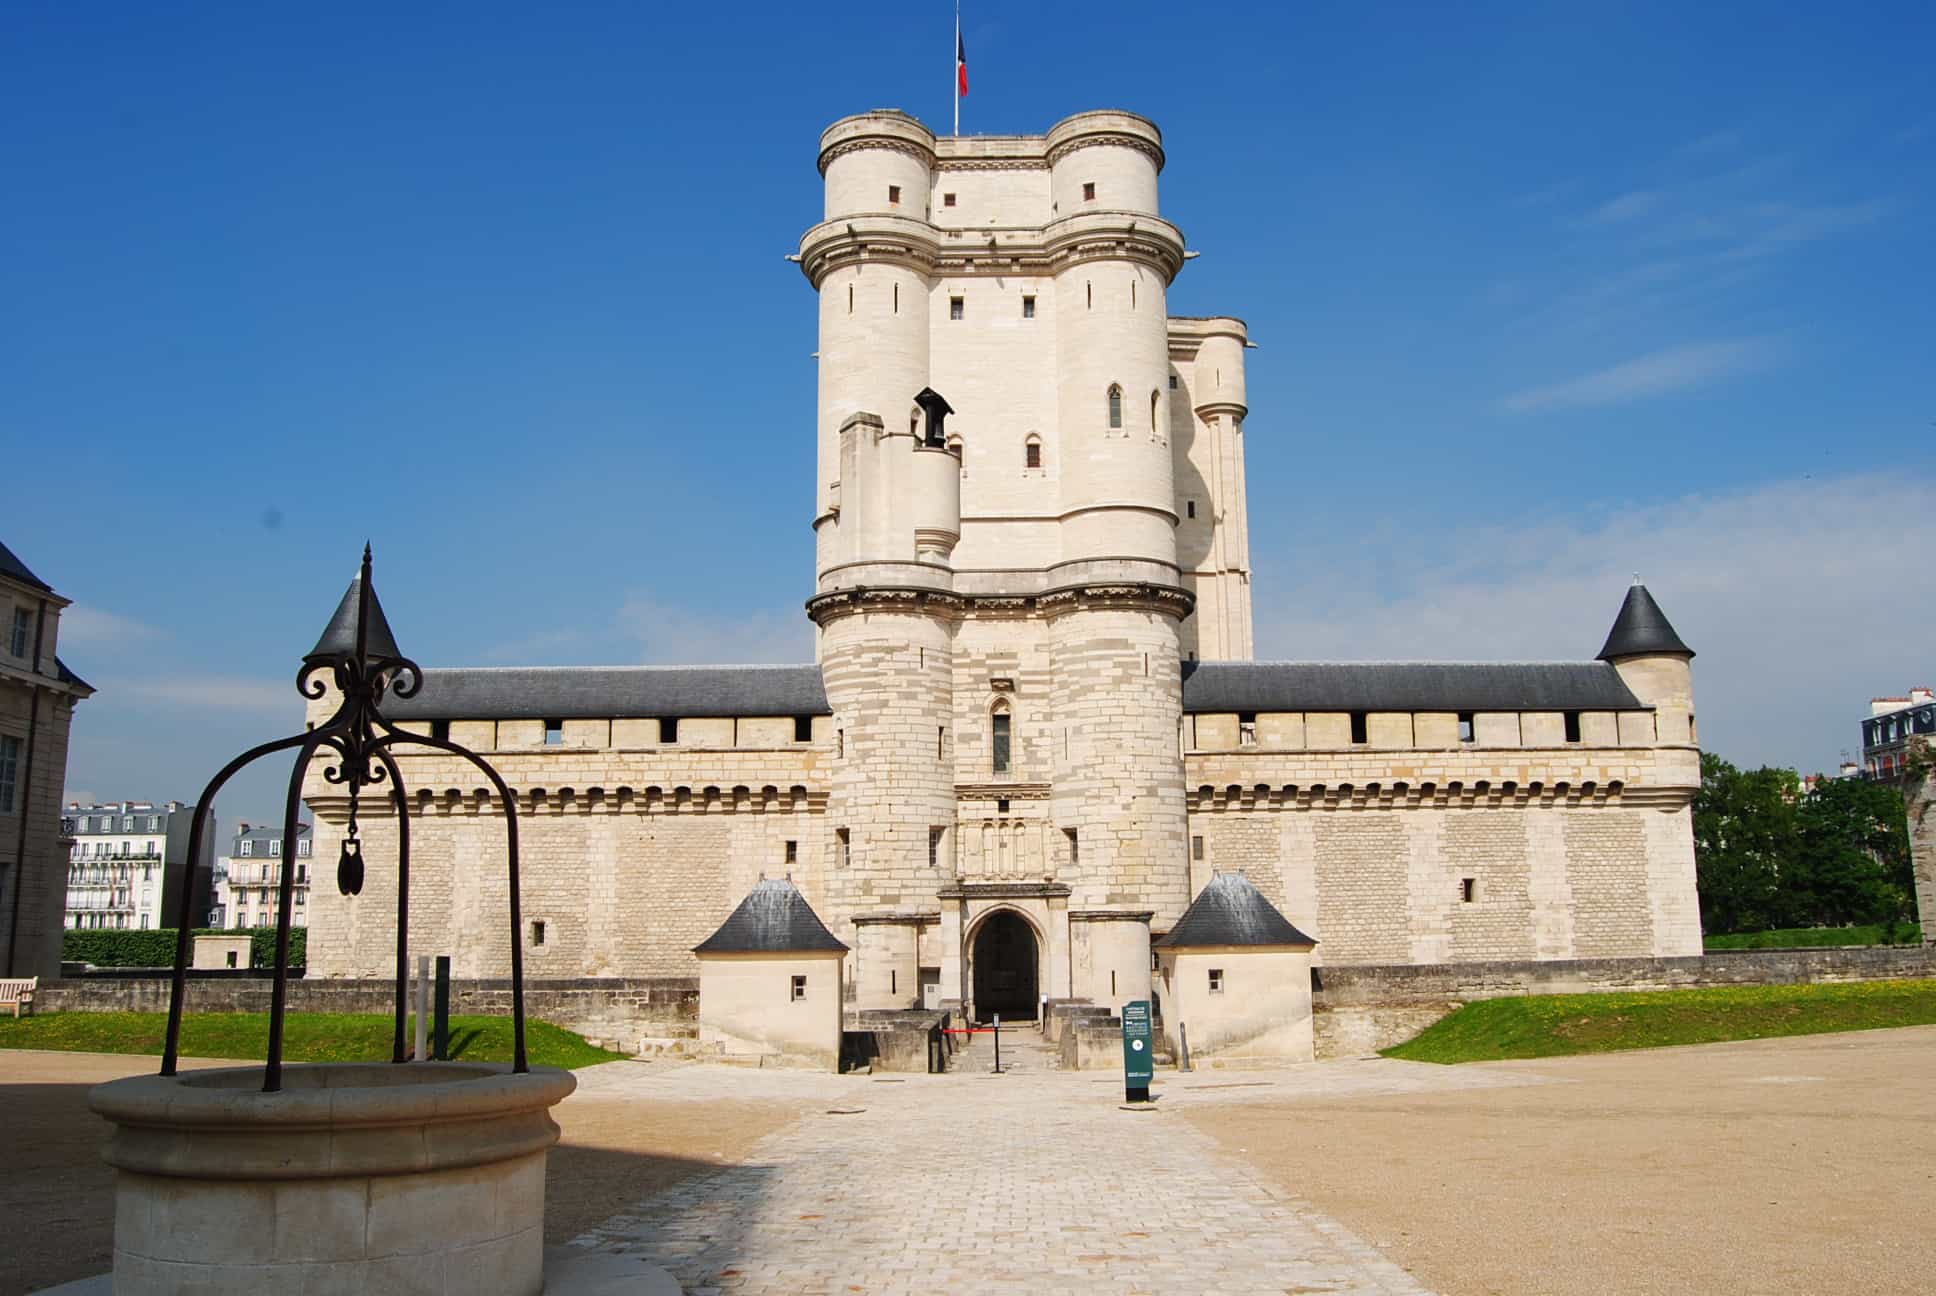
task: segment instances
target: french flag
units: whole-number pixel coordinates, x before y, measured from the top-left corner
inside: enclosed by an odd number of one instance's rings
[[[957,34],[957,61],[958,97],[965,97],[969,92],[969,85],[965,54],[965,46],[958,27]]]

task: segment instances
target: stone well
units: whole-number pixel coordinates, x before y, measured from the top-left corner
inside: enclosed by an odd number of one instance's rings
[[[89,1105],[115,1127],[103,1157],[117,1170],[113,1278],[115,1296],[189,1292],[295,1296],[340,1292],[538,1295],[543,1289],[543,1225],[546,1153],[560,1133],[548,1110],[577,1086],[570,1072],[546,1067],[515,1075],[508,1066],[475,1063],[288,1065],[278,1093],[263,1093],[261,1067],[233,1068],[127,1078],[95,1087]]]

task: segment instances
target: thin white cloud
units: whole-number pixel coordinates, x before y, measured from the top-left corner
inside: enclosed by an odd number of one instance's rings
[[[1721,130],[1704,135],[1681,146],[1674,151],[1674,156],[1680,158],[1690,158],[1705,157],[1734,151],[1741,146],[1741,135],[1733,130]]]
[[[130,617],[126,617],[80,603],[76,603],[63,610],[59,619],[59,637],[63,647],[109,648],[158,639],[166,636],[165,631]]]
[[[1804,244],[1873,225],[1885,218],[1892,205],[1880,199],[1851,204],[1807,206],[1771,204],[1759,209],[1748,233],[1725,252],[1733,259],[1746,259],[1771,255]]]
[[[623,605],[616,617],[619,629],[637,642],[637,660],[644,664],[729,664],[798,663],[814,660],[813,628],[803,608],[755,610],[751,612],[724,614],[662,603],[645,596],[634,596]]]
[[[1751,338],[1702,342],[1664,349],[1564,381],[1525,389],[1502,399],[1501,406],[1510,413],[1527,414],[1619,404],[1691,389],[1763,367],[1773,359],[1774,347],[1768,340]]]
[[[1621,195],[1604,203],[1593,212],[1590,219],[1597,223],[1618,223],[1636,219],[1655,209],[1660,204],[1660,195],[1650,191],[1633,191]]]
[[[1901,565],[1879,561],[1851,528],[1852,517],[1890,517],[1892,553],[1926,553],[1936,549],[1936,478],[1799,477],[1737,492],[1693,496],[1598,517],[1523,518],[1449,534],[1380,533],[1376,554],[1341,539],[1337,552],[1303,552],[1297,569],[1320,574],[1280,587],[1265,576],[1257,601],[1258,655],[1306,659],[1585,660],[1597,653],[1635,571],[1641,575],[1697,656],[1695,667],[1696,704],[1703,744],[1733,761],[1832,771],[1843,749],[1855,749],[1869,696],[1896,692],[1936,675],[1936,604],[1905,595]],[[1399,585],[1377,588],[1378,564],[1395,552],[1407,555]]]
[[[226,711],[269,712],[288,716],[301,714],[305,703],[296,690],[293,677],[276,681],[239,677],[207,676],[184,676],[109,680],[98,685],[97,701],[102,703],[131,701],[166,705],[213,708]]]

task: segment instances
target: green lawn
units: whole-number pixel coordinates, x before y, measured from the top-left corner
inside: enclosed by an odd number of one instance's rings
[[[1877,924],[1862,926],[1787,929],[1706,936],[1704,942],[1706,951],[1727,950],[1900,944],[1913,945],[1920,943],[1922,936],[1919,924],[1905,922],[1892,925]]]
[[[1469,1003],[1406,1043],[1383,1051],[1386,1057],[1440,1063],[1543,1057],[1745,1039],[1936,1024],[1936,980],[1900,980],[1836,984],[1724,987],[1672,991],[1502,998]]]
[[[162,1053],[167,1014],[123,1012],[69,1012],[40,1014],[20,1019],[0,1018],[0,1048],[38,1049],[158,1055]],[[290,1061],[388,1061],[392,1055],[393,1018],[379,1014],[290,1013],[285,1017],[284,1058]],[[265,1056],[269,1017],[263,1013],[190,1014],[183,1019],[182,1050],[183,1056],[259,1060]],[[627,1056],[590,1045],[580,1036],[551,1024],[527,1019],[527,1058],[532,1064],[578,1068]],[[473,1061],[511,1061],[513,1026],[509,1017],[453,1016],[449,1021],[452,1058]],[[408,1026],[406,1049],[414,1045],[414,1020]]]

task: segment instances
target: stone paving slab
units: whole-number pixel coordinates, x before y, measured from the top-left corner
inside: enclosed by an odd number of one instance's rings
[[[655,1099],[791,1094],[812,1108],[799,1123],[755,1145],[750,1163],[693,1179],[606,1221],[573,1242],[580,1247],[637,1255],[670,1271],[691,1296],[844,1293],[1013,1292],[1251,1294],[1292,1292],[1411,1296],[1426,1290],[1341,1225],[1257,1178],[1174,1113],[1187,1105],[1303,1093],[1427,1091],[1486,1083],[1474,1071],[1381,1063],[1324,1064],[1285,1072],[1168,1076],[1155,1110],[1123,1110],[1119,1082],[1081,1073],[910,1077],[908,1082],[693,1066],[655,1070],[609,1067],[599,1080]],[[1507,1075],[1489,1083],[1525,1083]]]

